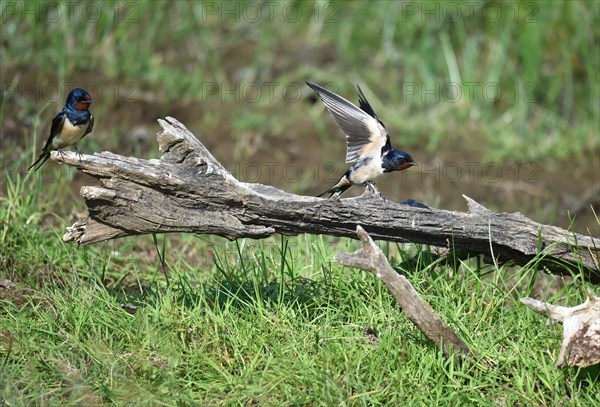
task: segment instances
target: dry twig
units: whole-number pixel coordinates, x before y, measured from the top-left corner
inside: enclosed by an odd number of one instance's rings
[[[573,307],[566,307],[554,305],[530,298],[521,298],[521,303],[541,314],[548,316],[552,323],[563,322],[563,337],[557,364],[559,368],[570,366],[587,367],[600,363],[600,297],[595,296],[590,292],[587,300],[583,304]]]
[[[440,317],[427,302],[422,299],[407,278],[397,273],[390,265],[383,253],[361,226],[357,226],[356,232],[362,243],[362,248],[355,253],[341,253],[337,255],[337,261],[346,266],[359,268],[370,272],[382,280],[405,314],[426,336],[438,346],[442,347],[445,355],[449,357],[455,353],[465,357],[474,357],[473,352],[469,348]]]

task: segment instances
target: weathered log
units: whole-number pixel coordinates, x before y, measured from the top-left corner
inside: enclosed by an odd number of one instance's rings
[[[557,367],[575,366],[584,368],[593,365],[600,364],[600,298],[589,292],[586,302],[574,307],[566,307],[554,305],[530,298],[524,298],[520,300],[526,306],[541,314],[548,316],[551,323],[562,322],[563,326],[563,337],[557,362]]]
[[[53,159],[71,165],[100,180],[101,186],[85,186],[80,189],[89,211],[89,217],[74,224],[62,238],[66,241],[89,244],[120,237],[153,233],[182,232],[219,235],[232,239],[244,237],[263,238],[274,234],[295,235],[303,233],[323,234],[356,238],[356,225],[362,225],[374,239],[401,242],[410,242],[445,247],[476,255],[482,254],[495,263],[509,261],[522,265],[533,261],[558,274],[571,274],[570,268],[582,267],[587,279],[600,283],[599,259],[600,239],[579,235],[557,227],[537,223],[518,213],[495,213],[467,197],[468,212],[455,212],[428,207],[413,200],[397,203],[367,192],[360,197],[336,200],[294,195],[267,185],[239,182],[219,163],[192,133],[173,117],[158,121],[163,129],[158,135],[158,142],[163,155],[160,160],[147,160],[117,155],[109,152],[81,156],[74,153],[52,154]]]
[[[339,253],[336,258],[344,266],[359,268],[370,272],[382,280],[409,320],[415,324],[431,341],[442,348],[446,357],[451,357],[454,353],[466,358],[479,359],[460,338],[441,318],[428,303],[421,298],[408,279],[394,270],[383,253],[361,226],[357,226],[356,232],[362,243],[362,248],[354,253]]]

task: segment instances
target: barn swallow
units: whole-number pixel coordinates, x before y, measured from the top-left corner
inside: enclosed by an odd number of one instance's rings
[[[330,197],[337,198],[351,186],[360,184],[365,185],[372,193],[378,193],[371,181],[385,173],[404,170],[417,164],[409,154],[395,149],[391,145],[390,136],[382,121],[377,116],[358,85],[359,101],[360,108],[342,97],[316,84],[307,82],[308,86],[316,92],[327,108],[336,123],[346,135],[347,148],[346,163],[354,163],[343,175],[333,187],[318,196],[322,196],[330,192]]]
[[[89,106],[92,102],[91,96],[83,89],[79,88],[75,88],[68,95],[65,106],[53,119],[49,137],[39,157],[28,169],[38,170],[49,157],[51,151],[58,150],[61,154],[63,148],[73,145],[92,131],[94,123],[94,119],[92,115],[89,111]]]

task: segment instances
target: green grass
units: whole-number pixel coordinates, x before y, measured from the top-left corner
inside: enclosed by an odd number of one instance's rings
[[[427,246],[382,244],[393,265],[407,276],[422,295],[478,354],[493,365],[448,360],[409,322],[380,281],[365,272],[344,268],[333,260],[336,252],[356,250],[358,242],[315,236],[229,242],[219,238],[175,236],[140,237],[83,248],[61,242],[61,230],[52,229],[37,210],[39,198],[24,196],[25,181],[10,186],[10,193],[1,201],[0,278],[12,281],[17,286],[0,288],[0,398],[9,405],[195,405],[199,404],[220,405],[392,405],[553,405],[563,403],[585,406],[599,403],[597,374],[570,368],[560,371],[555,368],[561,334],[561,325],[545,326],[545,319],[520,305],[517,299],[530,293],[540,275],[534,268],[497,268],[471,260],[459,261],[451,256],[434,262]],[[587,284],[563,284],[555,277],[556,289],[545,293],[545,300],[572,306],[584,301]]]

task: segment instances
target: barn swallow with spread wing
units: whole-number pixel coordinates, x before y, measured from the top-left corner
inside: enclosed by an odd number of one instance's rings
[[[94,119],[92,115],[89,111],[89,106],[92,102],[91,96],[83,89],[79,88],[75,88],[68,95],[65,106],[53,119],[49,137],[39,157],[28,169],[38,170],[49,157],[51,151],[56,150],[62,153],[62,149],[76,143],[92,131],[94,123]]]
[[[377,193],[372,181],[383,174],[394,171],[401,171],[416,165],[410,154],[396,150],[391,145],[390,136],[382,121],[377,116],[358,85],[359,101],[360,108],[342,97],[316,84],[307,82],[308,86],[316,92],[327,108],[336,123],[346,135],[347,146],[346,163],[354,163],[343,175],[333,187],[318,196],[322,196],[330,192],[330,197],[337,198],[344,192],[353,185],[365,185],[372,193]]]

